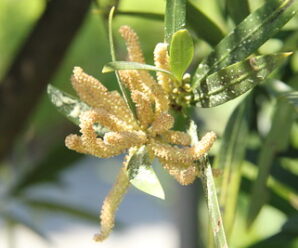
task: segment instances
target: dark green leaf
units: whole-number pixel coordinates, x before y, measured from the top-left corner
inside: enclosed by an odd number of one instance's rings
[[[286,199],[282,197],[270,188],[268,188],[268,193],[270,196],[267,203],[271,206],[279,210],[285,214],[286,216],[290,216],[296,214],[297,212],[297,208],[294,207],[293,204]],[[250,194],[250,190],[253,183],[254,182],[253,179],[249,178],[246,176],[245,175],[242,179],[241,184],[241,191],[247,194],[248,195]]]
[[[153,13],[137,11],[123,11],[117,10],[115,14],[118,15],[127,15],[133,17],[144,18],[159,21],[163,21],[164,19],[164,15],[162,14]]]
[[[71,166],[77,160],[83,156],[78,153],[70,151],[62,144],[53,148],[40,162],[35,164],[28,168],[18,175],[14,182],[9,188],[7,194],[10,195],[20,194],[29,187],[36,185],[38,183],[42,183],[52,181],[57,181],[60,172]]]
[[[249,15],[250,11],[249,7],[249,3],[248,0],[240,0],[242,1],[236,0],[226,0],[226,7],[227,11],[234,22],[236,24],[238,24],[243,21],[245,17]]]
[[[135,117],[136,117],[136,111],[133,103],[130,97],[129,91],[128,90],[123,84],[121,81],[121,79],[117,71],[115,71],[115,73],[119,87],[119,88],[126,103],[129,108]],[[113,62],[117,61],[116,60],[116,56],[113,37],[113,32],[112,24],[115,7],[112,7],[109,14],[108,23],[108,33],[110,50],[112,61]]]
[[[284,98],[294,107],[296,112],[298,112],[298,91],[292,91],[294,92],[289,92],[284,94],[282,97],[283,98]]]
[[[186,8],[186,0],[167,0],[166,2],[165,23],[165,38],[166,42],[170,43],[172,35],[179,30],[185,28]]]
[[[57,107],[58,111],[68,118],[68,119],[74,123],[74,124],[79,125],[80,123],[79,116],[80,118],[81,113],[91,109],[88,105],[76,98],[65,92],[64,92],[49,84],[47,90],[47,92],[49,96],[52,103]],[[108,130],[104,127],[98,124],[94,127],[99,136],[103,136]]]
[[[229,65],[242,60],[254,52],[266,41],[276,33],[296,14],[298,7],[298,1],[292,0],[272,0],[270,1],[266,1],[265,5],[255,11],[251,14],[242,22],[226,37],[217,45],[212,53],[201,62],[196,71],[193,81],[195,88],[206,79],[207,75],[215,72]]]
[[[261,149],[260,155],[258,159],[258,167],[259,169],[257,178],[253,185],[247,221],[249,226],[253,223],[265,202],[264,201],[265,196],[269,194],[268,193],[266,186],[270,171],[271,166],[276,153],[284,150],[287,148],[290,132],[291,126],[293,122],[294,118],[294,111],[292,106],[288,104],[288,102],[280,100],[277,103],[274,113],[270,130]]]
[[[59,202],[55,200],[43,199],[37,199],[27,198],[24,200],[25,204],[26,204],[33,208],[35,208],[38,210],[44,210],[52,212],[57,212],[70,215],[84,220],[89,221],[96,223],[98,223],[98,213],[87,210],[80,207],[76,207],[72,205]]]
[[[278,248],[283,247],[292,248],[296,248],[298,243],[298,216],[296,215],[288,220],[284,225],[282,228],[282,230],[278,233],[270,237],[260,241],[248,247],[249,248],[265,248],[263,247],[270,248]]]
[[[241,170],[243,161],[245,158],[246,143],[248,134],[251,106],[251,96],[247,96],[245,100],[239,104],[230,117],[225,129],[222,140],[219,152],[214,163],[214,167],[223,171],[223,176],[221,177],[219,202],[222,210],[224,208],[223,215],[227,237],[229,238],[231,234],[233,226],[238,196],[241,180]]]
[[[255,86],[262,81],[276,68],[282,64],[290,53],[282,53],[280,54],[269,55],[253,57],[226,67],[208,76],[205,82],[200,85],[197,89],[197,94],[194,96],[197,102],[197,106],[202,107],[213,107],[224,103],[241,95]]]
[[[207,204],[210,222],[211,227],[216,245],[216,247],[228,247],[226,239],[225,232],[222,219],[217,197],[217,192],[216,190],[211,166],[209,162],[208,155],[204,155],[199,161],[198,166],[200,167],[201,179]],[[191,120],[188,132],[192,139],[192,144],[194,145],[198,144],[199,141],[196,124]]]
[[[43,231],[41,228],[42,227],[37,226],[33,218],[27,218],[22,215],[11,209],[2,209],[1,207],[0,212],[0,214],[3,218],[7,220],[11,223],[15,224],[19,224],[24,226],[31,230],[42,238],[48,241],[49,241],[49,237]]]
[[[195,33],[198,37],[204,40],[212,46],[214,47],[216,45],[224,38],[224,32],[208,17],[200,10],[194,5],[190,2],[188,0],[187,5],[187,26],[189,26]]]
[[[115,62],[110,62],[104,66],[102,72],[105,73],[106,73],[119,70],[145,70],[162,72],[166,73],[172,76],[171,72],[168,71],[154,66],[140,63],[136,62],[122,61],[113,61]]]
[[[171,40],[170,51],[170,60],[169,58],[171,71],[178,80],[181,81],[183,77],[183,76],[190,64],[193,58],[194,52],[194,47],[192,39],[189,33],[186,29],[183,29],[178,31],[174,33]]]
[[[130,181],[131,184],[138,189],[146,193],[162,199],[165,199],[164,191],[152,167],[152,160],[150,159],[145,146],[142,146],[135,151],[127,161],[127,170]]]

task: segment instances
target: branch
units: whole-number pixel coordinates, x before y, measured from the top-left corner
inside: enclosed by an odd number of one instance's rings
[[[0,161],[5,158],[11,150],[14,144],[15,140],[26,125],[26,121],[34,109],[47,84],[53,76],[60,64],[70,44],[83,21],[90,6],[91,0],[52,0],[48,2],[45,11],[15,58],[9,70],[0,84]]]

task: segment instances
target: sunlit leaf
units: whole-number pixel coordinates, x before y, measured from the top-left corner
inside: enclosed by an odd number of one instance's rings
[[[249,209],[247,221],[249,226],[253,223],[265,202],[264,201],[265,196],[268,195],[266,186],[273,160],[275,158],[275,154],[282,151],[287,148],[290,132],[291,126],[293,122],[294,118],[294,111],[292,106],[286,101],[281,100],[277,102],[272,121],[271,128],[266,138],[264,143],[261,148],[260,154],[258,160],[258,175],[253,185],[252,192]]]
[[[269,1],[266,1],[265,5],[255,11],[251,14],[242,22],[227,36],[216,46],[213,52],[201,62],[197,69],[193,81],[195,89],[202,81],[203,83],[208,75],[236,62],[241,61],[254,52],[266,41],[273,36],[296,14],[298,7],[298,1],[288,0],[273,0]]]
[[[214,181],[213,176],[212,170],[207,154],[201,159],[199,160],[198,165],[200,168],[201,175],[201,179],[207,204],[211,228],[212,229],[216,247],[228,247],[226,239],[225,232],[222,219],[219,205],[217,197],[217,192]],[[197,145],[199,141],[196,124],[192,121],[191,121],[188,132],[192,138],[193,145]]]
[[[178,80],[181,81],[183,76],[190,64],[193,58],[194,52],[194,47],[192,39],[189,32],[185,29],[182,29],[174,33],[171,40],[170,49],[170,65],[171,71]]]
[[[235,24],[239,24],[240,22],[244,20],[245,17],[249,15],[250,11],[249,8],[249,4],[248,0],[240,0],[242,1],[236,0],[226,0],[226,9],[230,16],[233,20]]]
[[[179,30],[185,28],[186,16],[186,0],[167,0],[166,2],[165,23],[165,39],[169,44],[170,42],[173,34]]]
[[[197,106],[202,107],[213,107],[222,104],[239,96],[251,89],[264,80],[272,71],[283,63],[290,54],[291,53],[282,53],[278,54],[268,55],[253,57],[224,68],[208,76],[205,82],[200,85],[197,89],[197,93],[195,97],[197,102]]]
[[[152,167],[152,160],[150,159],[145,146],[142,146],[130,157],[127,163],[127,170],[130,181],[131,184],[138,189],[146,193],[162,199],[166,198],[165,197],[164,191]]]
[[[82,112],[92,109],[88,105],[76,98],[68,94],[49,84],[47,90],[47,92],[49,96],[51,101],[56,107],[60,113],[61,113],[74,123],[75,124],[79,126],[80,122],[79,118]],[[99,135],[103,136],[108,130],[98,124],[94,127],[94,128],[98,134]]]
[[[214,46],[218,44],[224,37],[224,33],[213,21],[194,5],[189,1],[187,3],[187,14],[186,18],[187,22],[187,26],[191,28],[192,31],[200,38],[204,40],[210,44],[212,46]]]
[[[239,189],[241,181],[241,170],[243,161],[245,157],[246,144],[248,136],[250,114],[251,108],[251,96],[247,96],[245,100],[239,104],[230,117],[225,129],[222,140],[219,152],[215,160],[213,167],[219,169],[223,172],[219,185],[220,189],[220,195],[219,200],[221,209],[224,209],[223,213],[224,223],[228,239],[230,236],[232,231],[235,215]]]
[[[140,63],[136,62],[122,61],[117,61],[113,62],[110,62],[103,67],[102,72],[105,73],[111,72],[119,70],[145,70],[162,72],[172,75],[171,72],[168,71],[154,66]]]

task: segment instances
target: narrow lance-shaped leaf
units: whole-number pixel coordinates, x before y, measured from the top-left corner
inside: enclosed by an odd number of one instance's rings
[[[267,2],[263,6],[252,13],[242,22],[226,37],[216,46],[213,52],[201,62],[196,71],[193,81],[194,88],[196,87],[202,82],[203,82],[208,75],[234,63],[242,60],[257,50],[261,45],[275,34],[296,14],[298,7],[298,1],[294,0],[272,0]]]
[[[233,112],[226,126],[225,130],[218,155],[216,157],[215,162],[213,167],[221,170],[224,174],[220,177],[221,181],[219,184],[220,190],[220,197],[219,197],[221,209],[223,209],[223,217],[228,240],[231,235],[235,215],[239,189],[241,181],[241,170],[243,161],[245,157],[246,143],[247,138],[251,106],[251,96],[247,96],[237,107]]]
[[[240,0],[242,1],[236,0],[226,0],[226,7],[227,11],[231,17],[235,24],[239,24],[245,17],[249,15],[250,11],[249,7],[249,3],[248,0]]]
[[[198,165],[200,168],[201,175],[201,179],[207,204],[210,222],[211,227],[215,241],[216,247],[228,248],[228,245],[226,239],[223,223],[217,197],[217,193],[213,177],[211,165],[210,165],[207,154],[201,159],[199,160]],[[192,138],[193,145],[198,144],[199,141],[197,131],[197,127],[195,123],[191,120],[190,126],[188,132]]]
[[[0,208],[0,216],[5,219],[9,221],[14,224],[19,224],[24,226],[31,230],[36,234],[40,236],[41,238],[48,241],[50,240],[46,233],[44,233],[41,227],[37,226],[35,222],[34,223],[33,218],[29,219],[20,214],[15,212],[16,211]]]
[[[121,79],[117,71],[115,71],[116,78],[121,92],[126,104],[133,114],[135,118],[136,116],[136,112],[134,104],[133,104],[128,90],[123,84],[121,81]],[[108,32],[109,42],[111,57],[113,62],[116,61],[116,56],[114,44],[113,33],[112,24],[115,7],[112,7],[109,14],[108,21]]]
[[[76,125],[80,124],[79,116],[80,118],[81,113],[91,109],[88,105],[76,98],[68,94],[49,84],[47,90],[47,92],[50,98],[51,102],[55,105],[59,112],[63,114],[65,116]],[[104,127],[97,124],[95,127],[95,129],[98,134],[98,135],[103,136],[108,130]]]
[[[72,204],[68,204],[52,199],[43,199],[33,198],[32,197],[24,199],[24,203],[34,209],[41,210],[43,210],[53,212],[57,212],[70,215],[74,217],[93,222],[98,223],[98,213],[93,211],[88,210],[78,206],[77,207]]]
[[[202,107],[213,107],[224,103],[233,99],[251,89],[266,78],[273,70],[282,64],[290,53],[282,53],[278,54],[268,55],[253,57],[234,64],[220,70],[208,76],[205,82],[200,85],[196,90],[195,99],[197,106]]]
[[[162,199],[165,197],[163,189],[152,167],[152,160],[150,159],[145,146],[142,146],[136,150],[134,154],[128,159],[127,164],[127,170],[130,182],[133,186],[142,191],[146,193]]]
[[[110,62],[105,65],[102,70],[103,73],[107,73],[119,70],[145,70],[163,72],[168,74],[171,76],[173,76],[171,72],[168,71],[151,65],[139,63],[138,62],[120,61],[113,61],[115,62]]]
[[[192,39],[189,33],[186,29],[185,29],[177,31],[173,34],[170,46],[170,65],[171,71],[178,80],[181,81],[183,76],[190,64],[193,58],[194,52],[194,47]]]
[[[172,35],[177,31],[183,28],[185,28],[186,8],[186,0],[168,0],[166,1],[165,22],[165,38],[166,42],[170,43]]]
[[[192,31],[200,38],[204,40],[212,46],[214,47],[216,45],[224,38],[224,32],[207,16],[193,4],[189,1],[188,1],[186,6],[187,10],[186,17],[187,22],[187,26],[191,28]]]
[[[263,200],[268,193],[266,186],[267,180],[269,176],[271,165],[276,153],[282,151],[287,148],[288,141],[291,127],[294,119],[294,112],[293,107],[288,102],[280,99],[277,103],[272,121],[272,125],[270,130],[263,145],[259,156],[258,163],[258,167],[259,169],[257,178],[253,185],[252,192],[249,209],[247,221],[249,226],[253,223],[265,202]]]

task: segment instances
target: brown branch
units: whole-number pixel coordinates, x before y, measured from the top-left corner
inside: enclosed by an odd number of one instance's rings
[[[11,150],[15,140],[26,125],[26,121],[34,109],[47,84],[50,80],[58,68],[64,56],[67,49],[83,21],[90,6],[91,0],[52,0],[48,2],[45,11],[15,58],[9,70],[0,84],[0,162]]]

